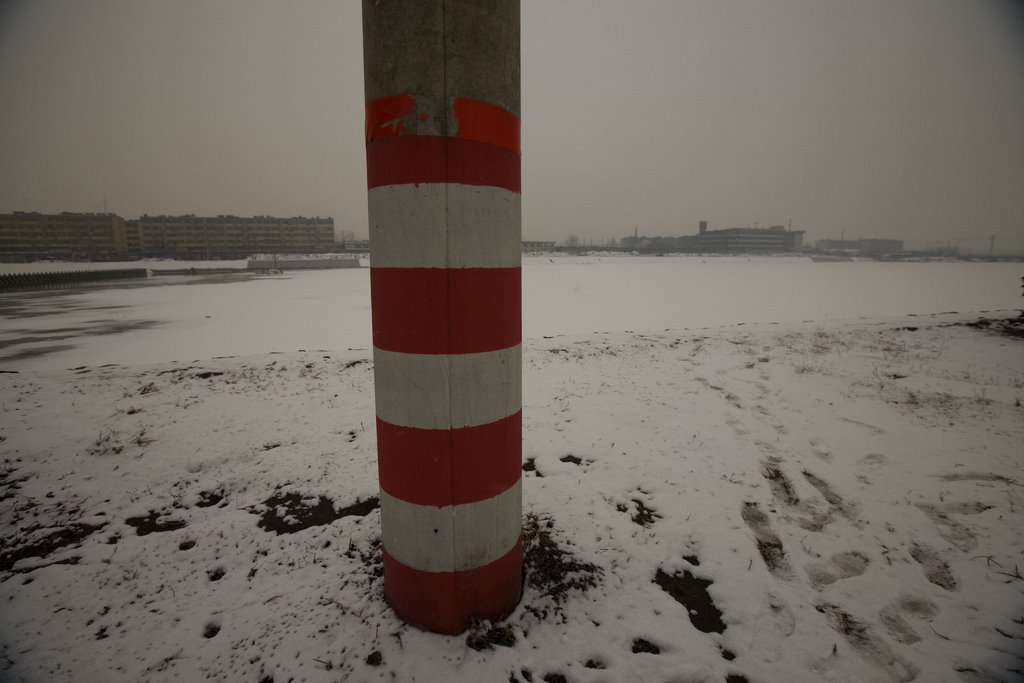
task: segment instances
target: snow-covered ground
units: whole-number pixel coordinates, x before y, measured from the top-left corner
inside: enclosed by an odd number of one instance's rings
[[[525,257],[523,264],[523,318],[525,338],[598,332],[679,330],[760,322],[836,321],[935,313],[1009,310],[1021,305],[1019,281],[1024,265],[1016,263],[888,263],[874,262],[816,263],[804,257]],[[369,269],[289,272],[279,276],[261,276],[245,273],[199,277],[161,275],[144,281],[28,294],[0,294],[0,369],[42,369],[118,363],[123,365],[317,348],[370,348]]]
[[[9,345],[0,384],[0,680],[367,681],[1014,681],[1024,672],[1024,340],[992,326],[969,326],[981,308],[1008,309],[1017,305],[1016,270],[957,271],[959,300],[937,308],[926,298],[944,285],[889,271],[891,296],[842,305],[827,276],[815,290],[760,284],[743,273],[787,280],[767,266],[726,264],[727,274],[705,274],[698,284],[654,259],[629,261],[615,282],[603,262],[528,260],[524,277],[524,499],[527,569],[523,600],[507,620],[452,638],[403,626],[382,600],[371,357],[364,311],[332,306],[365,284],[365,272],[336,271],[176,287],[105,288],[5,301],[4,341],[65,334],[64,349],[10,358],[37,345]],[[765,302],[768,289],[791,304],[758,317],[722,291],[731,278],[747,277],[743,294]],[[243,321],[203,323],[256,300],[267,328],[227,330]],[[581,302],[605,296],[604,320],[569,306],[555,328],[547,308]],[[107,319],[157,323],[83,336],[81,326]],[[701,297],[751,319],[714,319]],[[833,297],[826,315],[800,302]],[[309,312],[327,309],[333,322],[320,328]],[[873,293],[881,285],[861,279],[848,285]],[[672,296],[662,293],[672,276],[681,284]],[[676,268],[705,268],[699,260],[677,262]],[[301,322],[309,331],[274,332]],[[103,344],[122,354],[106,361]]]

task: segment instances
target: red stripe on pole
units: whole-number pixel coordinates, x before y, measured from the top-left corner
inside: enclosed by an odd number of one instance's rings
[[[486,102],[464,98],[456,97],[453,103],[453,111],[458,124],[457,137],[496,145],[520,154],[520,120],[516,115],[502,108]]]
[[[478,502],[496,496],[515,484],[521,476],[522,438],[522,410],[508,417],[485,425],[447,430],[420,429],[395,425],[376,418],[379,477],[381,488],[393,497],[415,504],[440,507]]]
[[[521,193],[521,160],[518,153],[505,148],[472,140],[435,136],[402,135],[402,136],[376,138],[366,146],[368,188],[404,184],[451,183],[470,185],[501,187],[516,193]]]
[[[510,347],[521,342],[521,268],[374,268],[370,267],[371,301],[374,347],[388,351],[423,354],[459,354],[487,352]]]
[[[474,619],[500,620],[514,609],[520,597],[522,564],[520,539],[512,549],[502,557],[487,565],[469,571],[432,573],[409,568],[383,552],[386,598],[399,617],[412,624],[437,633],[457,634],[469,627]]]

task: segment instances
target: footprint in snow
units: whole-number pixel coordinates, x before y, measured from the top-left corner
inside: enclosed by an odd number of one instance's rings
[[[781,469],[782,458],[770,456],[761,461],[760,473],[767,481],[773,496],[779,502],[789,506],[795,506],[799,504],[800,500],[791,481]]]
[[[741,517],[754,534],[758,550],[768,570],[777,577],[786,580],[792,578],[792,571],[780,538],[771,527],[770,521],[756,502],[744,502],[741,512]]]
[[[837,581],[862,575],[870,563],[869,558],[864,554],[857,551],[850,551],[833,554],[828,563],[819,563],[808,565],[805,569],[813,587],[818,590]]]
[[[735,435],[740,436],[744,436],[749,435],[749,431],[745,427],[739,419],[732,415],[728,415],[725,420],[727,425],[732,429]]]
[[[958,587],[958,581],[948,565],[941,557],[938,552],[926,544],[914,542],[910,551],[913,559],[921,565],[928,581],[948,591],[956,591]]]
[[[760,472],[767,481],[773,496],[777,502],[787,506],[796,508],[807,514],[807,517],[797,517],[795,521],[803,529],[816,532],[821,531],[831,520],[832,516],[831,511],[821,511],[808,502],[801,502],[793,483],[782,469],[782,459],[776,456],[767,456],[761,463]]]
[[[962,481],[985,482],[998,482],[1006,484],[1015,484],[1016,480],[1007,476],[989,472],[962,472],[958,473],[951,473],[939,476],[946,481]]]
[[[872,467],[881,465],[887,462],[888,458],[884,454],[878,453],[869,453],[857,461],[857,464],[863,466]]]
[[[904,595],[881,609],[879,615],[880,621],[890,637],[903,644],[910,644],[920,641],[921,638],[904,616],[908,616],[923,620],[930,620],[938,615],[939,609],[935,603],[925,598]]]
[[[950,514],[959,514],[963,515],[976,514],[992,508],[992,506],[977,502],[967,503],[951,503],[936,504],[918,503],[917,507],[934,523],[940,536],[963,552],[968,552],[975,549],[978,544],[976,535],[971,529],[959,522],[949,517]]]
[[[817,437],[813,437],[810,442],[811,451],[813,455],[826,462],[832,459],[831,451],[825,442],[821,439]]]
[[[830,627],[842,636],[856,653],[864,660],[887,673],[889,679],[901,682],[908,682],[914,680],[918,673],[917,667],[894,654],[884,639],[876,634],[871,626],[857,619],[850,614],[834,604],[823,603],[815,606],[816,610],[824,615]]]
[[[851,503],[847,503],[842,496],[837,493],[829,482],[822,478],[807,470],[803,470],[802,473],[807,481],[817,490],[833,509],[837,511],[857,527],[861,526],[857,512],[857,506]]]
[[[795,632],[796,624],[796,619],[791,609],[785,601],[779,596],[773,593],[766,594],[766,601],[771,615],[778,629],[785,637],[789,637]]]
[[[888,435],[886,430],[871,424],[856,420],[844,417],[839,417],[840,420],[866,429],[876,435]]]

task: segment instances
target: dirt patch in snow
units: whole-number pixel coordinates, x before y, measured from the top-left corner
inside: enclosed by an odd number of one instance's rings
[[[694,627],[705,633],[723,633],[727,626],[722,620],[722,613],[717,607],[707,591],[713,581],[696,577],[688,570],[670,575],[659,568],[656,572],[654,582],[685,608]]]
[[[283,493],[276,492],[262,503],[263,509],[258,525],[262,529],[280,534],[294,533],[311,527],[325,525],[347,516],[357,516],[364,517],[379,507],[379,497],[371,497],[340,509],[336,508],[333,500],[325,496],[306,497],[296,492]]]
[[[1024,315],[1016,317],[1003,319],[985,318],[981,318],[977,320],[963,323],[953,323],[976,329],[996,333],[1024,340]]]
[[[224,498],[223,491],[202,491],[199,495],[199,500],[196,504],[197,507],[210,507],[222,502]]]
[[[511,647],[516,644],[517,640],[511,626],[498,624],[485,629],[482,624],[476,628],[471,629],[466,639],[467,646],[478,651],[490,650],[496,646]]]
[[[13,539],[0,539],[0,571],[10,571],[19,560],[30,558],[43,558],[60,549],[78,545],[103,525],[92,525],[84,523],[71,523],[64,526],[53,528],[36,540],[20,543]],[[19,536],[24,537],[25,532],[21,532]]]
[[[164,514],[156,511],[151,510],[148,515],[141,517],[130,517],[125,520],[126,524],[135,528],[137,536],[143,536],[153,533],[165,532],[183,528],[188,525],[184,520],[168,519],[164,518]]]
[[[632,502],[636,507],[636,511],[630,518],[632,522],[646,528],[651,526],[655,520],[663,518],[653,509],[647,507],[641,500],[633,498]],[[626,504],[617,504],[616,509],[620,512],[628,512],[629,508]]]
[[[538,592],[540,598],[524,608],[539,619],[545,619],[550,615],[561,615],[565,619],[562,608],[570,594],[574,592],[583,593],[597,586],[603,577],[603,570],[595,564],[580,560],[568,549],[559,545],[553,534],[554,524],[552,519],[531,514],[526,517],[523,529],[524,588],[529,588]]]

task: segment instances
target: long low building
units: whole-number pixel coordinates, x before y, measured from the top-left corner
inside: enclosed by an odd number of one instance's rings
[[[31,261],[43,258],[96,261],[124,260],[130,257],[127,242],[126,221],[113,213],[72,213],[44,214],[36,212],[14,212],[0,215],[0,261]]]
[[[839,253],[868,256],[880,256],[902,252],[904,248],[904,241],[894,239],[873,239],[841,240],[822,239],[815,242],[815,248],[819,251],[826,253]]]
[[[96,261],[127,260],[148,257],[200,260],[245,258],[255,253],[319,253],[333,250],[335,243],[333,218],[278,217],[264,216],[247,217],[229,216],[143,216],[136,220],[127,220],[113,213],[76,213],[44,214],[36,212],[14,212],[0,215],[0,261],[31,261],[45,258]]]
[[[788,230],[782,225],[772,226],[767,228],[751,227],[728,228],[719,230],[707,230],[707,221],[700,221],[697,235],[673,237],[650,237],[634,235],[624,237],[619,241],[623,248],[651,251],[694,253],[742,253],[767,254],[799,251],[802,247],[802,241],[805,230]]]
[[[315,253],[333,250],[335,242],[333,218],[281,218],[266,216],[247,217],[229,216],[204,217],[191,215],[179,216],[144,216],[128,223],[129,243],[138,238],[138,255],[144,257],[170,257],[191,260],[228,259],[245,258],[254,253]]]

